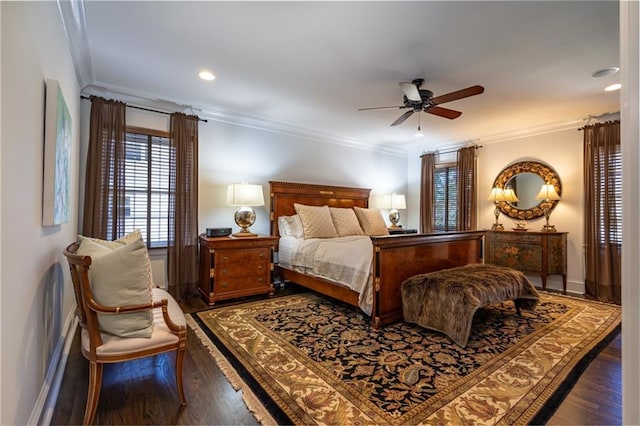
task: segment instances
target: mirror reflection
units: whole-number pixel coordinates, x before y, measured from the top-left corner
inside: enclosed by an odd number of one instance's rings
[[[529,172],[525,172],[512,176],[507,182],[505,186],[507,188],[512,188],[518,198],[518,202],[509,202],[511,206],[520,210],[525,210],[533,208],[537,206],[541,203],[541,200],[536,200],[536,196],[541,187],[545,182],[539,175]]]

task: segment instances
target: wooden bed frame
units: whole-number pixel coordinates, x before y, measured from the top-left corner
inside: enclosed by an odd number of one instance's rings
[[[373,263],[372,267],[374,292],[371,321],[375,328],[402,320],[402,306],[400,286],[405,279],[418,274],[481,262],[482,242],[485,231],[471,231],[433,234],[411,234],[375,237],[371,237],[373,245]],[[270,181],[270,234],[278,237],[277,217],[295,215],[294,203],[319,206],[326,205],[333,207],[368,207],[370,189]],[[344,286],[278,266],[281,278],[352,305],[358,307],[358,293]]]

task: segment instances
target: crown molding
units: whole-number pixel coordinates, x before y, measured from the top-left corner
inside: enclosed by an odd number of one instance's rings
[[[91,54],[88,42],[87,29],[84,4],[84,0],[57,0],[58,7],[74,65],[78,84],[82,88],[95,81],[95,77],[91,58]]]
[[[192,106],[183,100],[175,99],[160,99],[142,92],[105,84],[87,84],[82,91],[83,94],[117,99],[131,105],[155,109],[168,112],[184,112],[197,115],[208,120],[257,130],[286,135],[363,150],[397,156],[407,157],[409,153],[406,149],[384,145],[374,145],[326,132],[308,129],[285,123],[281,123],[245,113],[231,111],[210,107]]]

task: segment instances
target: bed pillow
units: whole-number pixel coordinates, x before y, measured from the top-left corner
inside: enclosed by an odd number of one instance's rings
[[[354,207],[354,210],[365,235],[374,236],[389,235],[388,229],[381,213],[379,209],[367,209],[358,207]]]
[[[148,285],[148,268],[149,260],[146,247],[141,237],[112,249],[89,238],[83,238],[80,243],[77,253],[81,255],[89,255],[93,259],[89,271],[89,277],[94,298],[100,304],[111,307],[129,305],[146,304],[152,301]],[[150,311],[119,314],[98,314],[98,321],[101,330],[122,337],[143,337],[147,338],[151,336],[153,323],[153,315]]]
[[[303,228],[305,239],[316,238],[336,238],[338,235],[332,220],[329,208],[328,206],[311,206],[294,203],[294,207],[300,218]]]
[[[340,208],[330,207],[330,211],[333,223],[339,236],[364,235],[364,233],[353,209],[349,208]]]
[[[282,216],[278,218],[278,227],[280,236],[289,236],[297,238],[303,238],[304,236],[303,226],[301,221],[299,215],[294,215],[290,216]]]

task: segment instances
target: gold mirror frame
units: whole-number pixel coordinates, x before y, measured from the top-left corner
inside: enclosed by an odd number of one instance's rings
[[[553,184],[560,197],[562,189],[560,179],[556,172],[550,167],[539,162],[531,161],[524,161],[515,163],[503,169],[494,181],[493,187],[504,188],[507,182],[513,177],[521,173],[531,173],[539,176],[548,184]],[[534,208],[522,210],[517,208],[504,201],[498,203],[498,207],[501,212],[511,218],[522,220],[530,220],[545,216],[546,206],[552,211],[558,203],[558,200],[551,200],[547,202],[543,201]]]

